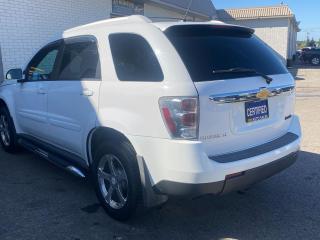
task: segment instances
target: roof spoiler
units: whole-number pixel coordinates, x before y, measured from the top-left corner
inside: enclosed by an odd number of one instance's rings
[[[228,29],[232,30],[232,29],[246,32],[247,33],[254,34],[255,30],[251,28],[244,26],[237,25],[223,24],[213,24],[211,25],[217,28],[224,29]]]
[[[216,21],[212,22],[208,23],[210,24],[200,24],[194,23],[196,24],[191,24],[173,25],[166,29],[166,31],[171,31],[169,30],[180,28],[197,27],[201,28],[205,27],[213,29],[230,30],[232,31],[233,30],[240,32],[242,32],[248,34],[254,34],[255,30],[251,28],[242,26],[236,25],[225,24],[221,22],[222,23]]]

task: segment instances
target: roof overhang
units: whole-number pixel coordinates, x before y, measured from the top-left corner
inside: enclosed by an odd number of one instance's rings
[[[228,22],[229,21],[253,20],[266,19],[287,19],[293,23],[296,30],[298,32],[300,31],[299,24],[292,10],[286,5],[279,5],[281,6],[253,8],[235,9],[225,9],[217,10],[217,15],[219,20]]]

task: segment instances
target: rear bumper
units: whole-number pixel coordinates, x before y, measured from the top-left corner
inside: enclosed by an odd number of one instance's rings
[[[174,182],[165,180],[158,183],[153,187],[154,191],[160,194],[182,196],[196,196],[208,194],[215,194],[217,195],[245,189],[253,185],[278,173],[292,165],[297,159],[298,152],[296,152],[277,160],[259,167],[255,168],[242,172],[239,176],[231,178],[226,177],[226,179],[218,182],[208,183],[195,184]]]
[[[223,194],[232,191],[243,189],[253,184],[271,176],[291,165],[296,160],[296,153],[300,150],[301,136],[301,130],[299,120],[297,116],[293,116],[290,127],[284,136],[272,142],[242,151],[222,156],[209,157],[206,153],[202,142],[149,138],[134,136],[129,136],[129,139],[132,143],[138,154],[143,160],[146,172],[140,171],[141,175],[149,176],[149,190],[160,194],[182,196],[191,195],[195,196],[209,193],[218,194]],[[230,176],[238,176],[230,179]]]

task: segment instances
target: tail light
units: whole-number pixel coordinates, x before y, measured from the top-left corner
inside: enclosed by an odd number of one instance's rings
[[[162,97],[159,101],[161,113],[166,126],[172,138],[179,139],[198,139],[198,122],[199,116],[198,101],[198,97]]]

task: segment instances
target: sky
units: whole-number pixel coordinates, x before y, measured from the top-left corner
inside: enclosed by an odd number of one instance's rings
[[[287,0],[283,1],[279,0],[262,0],[264,1],[258,0],[212,0],[214,5],[217,9],[230,8],[250,7],[279,5],[282,2],[290,7],[296,16],[296,18],[300,23],[301,32],[298,33],[298,40],[306,40],[308,33],[310,38],[314,38],[316,40],[320,40],[320,0],[304,0],[306,1],[298,0]]]

